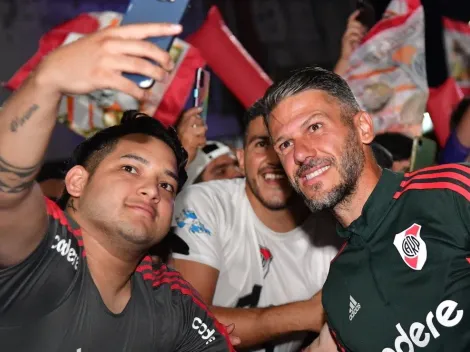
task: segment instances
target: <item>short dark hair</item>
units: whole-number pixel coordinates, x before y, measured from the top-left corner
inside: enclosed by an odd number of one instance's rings
[[[333,72],[317,67],[307,67],[293,71],[292,76],[274,83],[266,92],[264,96],[263,101],[265,111],[264,116],[265,122],[268,127],[269,115],[282,100],[299,93],[309,90],[320,90],[337,99],[341,107],[341,115],[348,124],[353,123],[349,118],[361,110],[351,90],[345,80]]]
[[[412,153],[413,142],[412,138],[401,133],[393,132],[385,132],[375,136],[374,142],[379,144],[389,151],[392,155],[394,161],[406,160],[410,158]]]
[[[156,138],[167,144],[175,154],[178,170],[178,192],[181,190],[187,179],[186,166],[188,155],[178,138],[176,131],[171,127],[167,128],[157,120],[143,113],[134,110],[124,111],[120,124],[104,129],[98,132],[90,138],[82,142],[76,147],[67,163],[66,169],[67,171],[75,166],[80,165],[86,168],[89,173],[93,174],[97,167],[106,156],[113,151],[119,140],[128,135],[133,134],[142,134],[151,136]],[[61,207],[65,208],[70,197],[66,189],[58,202]]]
[[[373,142],[370,146],[371,146],[373,153],[374,156],[378,164],[381,168],[392,169],[393,165],[393,157],[391,153],[384,147],[381,145],[377,143]]]
[[[249,124],[254,120],[259,117],[263,117],[265,114],[265,110],[263,102],[260,98],[258,101],[257,101],[251,106],[247,109],[243,117],[244,138],[244,142],[246,145],[246,140],[248,128]]]
[[[36,177],[36,181],[39,183],[52,179],[64,180],[65,176],[64,172],[67,162],[66,160],[59,160],[55,161],[49,161],[44,163]]]

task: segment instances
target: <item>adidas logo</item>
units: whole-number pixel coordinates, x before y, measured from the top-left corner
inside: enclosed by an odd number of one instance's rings
[[[350,294],[349,319],[351,322],[355,316],[360,309],[361,307],[360,303],[358,303]]]

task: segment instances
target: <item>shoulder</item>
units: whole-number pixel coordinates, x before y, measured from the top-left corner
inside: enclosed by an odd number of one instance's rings
[[[202,221],[202,224],[213,228],[217,223],[230,222],[239,207],[241,200],[246,196],[244,188],[245,183],[243,179],[235,179],[229,180],[211,181],[200,184],[192,185],[185,190],[177,197],[175,202],[174,217],[177,227],[182,227],[188,223],[198,222]]]
[[[153,268],[152,265],[151,258],[146,256],[135,271],[140,274],[147,284],[151,286],[154,294],[161,294],[164,292],[179,299],[182,296],[186,296],[194,303],[200,305],[204,308],[207,309],[206,305],[202,301],[199,294],[187,281],[183,279],[180,273],[164,264],[162,264],[157,268]]]
[[[147,255],[135,271],[141,274],[143,278],[152,290],[154,300],[158,302],[159,309],[164,309],[158,313],[165,317],[165,321],[172,325],[176,334],[176,342],[179,346],[178,351],[235,351],[231,347],[228,335],[223,325],[219,323],[195,289],[186,281],[181,276],[178,272],[162,264],[156,269],[152,269],[151,260]]]
[[[421,196],[428,195],[455,195],[463,197],[468,201],[470,200],[470,164],[466,163],[460,164],[447,164],[434,166],[425,168],[409,173],[405,174],[399,188],[393,196],[394,199],[401,199],[407,196],[417,195]]]
[[[56,251],[73,266],[75,270],[77,269],[80,261],[81,254],[84,255],[82,234],[77,224],[69,217],[66,214],[57,204],[48,198],[45,198],[47,213],[49,218],[48,233],[49,240],[52,242],[50,248]]]

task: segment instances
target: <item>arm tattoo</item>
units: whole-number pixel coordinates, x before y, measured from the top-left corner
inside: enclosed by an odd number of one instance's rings
[[[39,105],[35,104],[33,104],[26,112],[23,116],[14,118],[10,125],[10,128],[11,132],[15,132],[21,127],[31,118],[35,111],[39,110]]]
[[[74,205],[74,199],[71,199],[69,203],[67,204],[67,208],[69,208],[74,212],[78,211],[77,210]]]
[[[41,164],[41,162],[31,167],[24,168],[15,166],[9,163],[0,156],[0,193],[19,193],[29,188],[33,185],[34,181],[34,177]]]

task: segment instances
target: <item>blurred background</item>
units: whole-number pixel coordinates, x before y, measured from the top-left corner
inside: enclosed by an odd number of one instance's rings
[[[358,5],[356,0],[194,0],[183,22],[185,32],[182,37],[196,30],[202,24],[210,6],[217,5],[230,29],[247,50],[270,77],[275,80],[296,68],[308,65],[317,65],[329,69],[333,68],[340,54],[342,36],[345,30],[348,17]],[[55,26],[73,18],[82,13],[94,11],[110,11],[125,12],[128,0],[0,0],[0,44],[1,52],[0,81],[5,82],[13,75],[15,71],[31,57],[37,49],[40,36]],[[211,84],[207,139],[236,140],[242,129],[240,118],[244,110],[242,106],[214,75]],[[435,0],[436,4],[439,2],[444,15],[467,23],[470,19],[470,0],[451,0],[443,1]],[[74,139],[82,139],[62,126],[58,126],[60,133],[55,132],[52,144],[56,145],[48,155],[48,159],[61,158],[69,154],[69,149],[56,147],[63,146],[65,141],[72,145]],[[371,0],[376,20],[380,19],[390,0]],[[2,87],[0,93],[0,105],[11,93]]]

